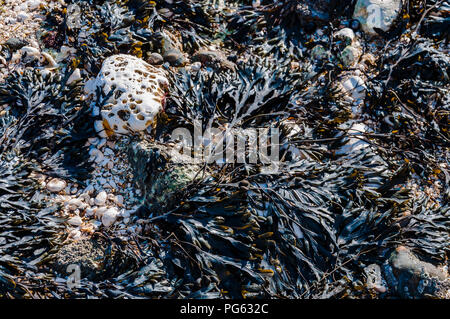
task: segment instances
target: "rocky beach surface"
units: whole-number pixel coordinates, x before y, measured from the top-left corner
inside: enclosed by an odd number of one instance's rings
[[[321,1],[98,0],[76,1],[0,0],[0,298],[450,298],[449,260],[450,246],[449,166],[450,72],[449,37],[450,6],[448,1],[392,0]],[[239,149],[231,161],[220,158],[210,159],[211,147],[233,139],[231,149],[241,138],[258,148],[259,162],[252,161],[252,147]],[[266,131],[279,132],[271,152],[279,150],[277,163],[263,161],[261,135]],[[193,161],[198,151],[205,157]]]

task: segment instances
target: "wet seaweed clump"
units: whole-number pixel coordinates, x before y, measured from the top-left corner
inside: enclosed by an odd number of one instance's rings
[[[43,17],[38,47],[1,45],[1,57],[11,72],[0,84],[0,298],[450,298],[449,259],[450,250],[449,163],[450,62],[448,41],[449,1],[395,0],[316,1],[102,0],[69,0],[63,7],[40,7]],[[225,145],[224,153],[236,147],[230,158],[215,157],[214,150]],[[75,266],[81,270],[81,276],[74,286],[71,273]],[[158,107],[143,107],[145,92],[152,92],[149,103]],[[126,126],[131,117],[139,130]],[[114,73],[104,65],[116,61]],[[136,68],[128,68],[124,61],[135,61]],[[240,140],[255,146],[239,147]],[[386,17],[377,21],[377,13]]]

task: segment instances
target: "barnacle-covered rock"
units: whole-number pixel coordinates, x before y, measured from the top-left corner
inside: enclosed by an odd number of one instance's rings
[[[154,122],[155,117],[163,108],[165,89],[169,84],[163,72],[140,59],[129,55],[118,54],[110,57],[105,60],[101,69],[95,80],[89,81],[86,85],[86,92],[96,94],[98,89],[103,95],[108,97],[101,107],[100,112],[103,120],[102,125],[107,135],[111,135],[115,133],[126,134],[130,132],[136,132],[143,131]],[[99,124],[96,128],[102,128]]]
[[[80,239],[64,245],[55,255],[52,265],[55,270],[62,275],[67,276],[71,275],[76,276],[76,269],[80,270],[80,279],[86,278],[90,280],[96,280],[104,278],[109,278],[116,268],[123,267],[126,263],[126,257],[115,247],[108,247],[108,245],[98,238]]]
[[[387,32],[400,13],[402,8],[402,0],[358,0],[355,7],[353,18],[358,20],[361,24],[362,30],[371,35],[377,35],[375,28],[380,29]]]
[[[431,296],[435,296],[443,298],[447,298],[450,293],[450,280],[447,272],[442,269],[435,266],[433,264],[422,261],[407,248],[401,245],[391,254],[386,271],[388,282],[398,293],[401,296],[405,298]]]

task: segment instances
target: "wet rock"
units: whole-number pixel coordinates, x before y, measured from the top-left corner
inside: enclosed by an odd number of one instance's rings
[[[229,69],[233,70],[236,67],[234,63],[227,59],[224,53],[219,51],[205,50],[199,50],[193,55],[192,60],[194,62],[200,62],[205,65],[214,68],[225,69]]]
[[[355,35],[352,29],[348,28],[344,28],[340,30],[333,36],[337,39],[345,42],[347,46],[353,43],[355,39]]]
[[[360,22],[356,19],[352,19],[350,23],[350,28],[354,31],[358,31],[360,27]]]
[[[344,145],[334,152],[338,155],[342,155],[351,154],[365,148],[370,147],[370,144],[362,138],[363,134],[367,132],[368,129],[366,125],[362,123],[356,123],[351,125],[351,126],[347,133],[349,137],[346,141]]]
[[[349,73],[345,73],[341,78],[339,82],[337,82],[337,88],[341,94],[340,98],[349,103],[355,104],[361,104],[366,96],[366,88],[364,80],[359,76],[355,74]],[[358,113],[360,111],[355,110],[354,113]]]
[[[173,149],[169,146],[144,141],[131,143],[128,151],[129,161],[133,169],[133,173],[137,184],[144,194],[146,208],[155,213],[161,213],[166,212],[178,202],[179,202],[181,190],[190,183],[203,174],[197,174],[202,168],[198,165],[191,163],[191,158],[186,155],[174,155]]]
[[[350,67],[356,64],[361,56],[362,54],[362,50],[360,46],[358,45],[350,45],[346,47],[339,53],[338,57],[342,64],[346,67]]]
[[[10,38],[9,40],[4,43],[4,45],[11,51],[9,52],[14,52],[21,49],[23,47],[29,45],[29,44],[26,40],[17,38]]]
[[[388,31],[400,13],[402,8],[402,0],[358,0],[355,6],[353,18],[358,20],[360,23],[363,31],[371,35],[378,35],[374,28],[378,28],[384,31]]]
[[[158,53],[151,53],[147,59],[147,62],[153,65],[160,65],[164,63],[164,58]]]
[[[388,282],[398,293],[402,298],[433,297],[443,297],[450,292],[450,284],[447,272],[437,267],[430,263],[422,261],[416,256],[406,247],[400,246],[392,253],[389,259],[389,265],[387,268],[387,277],[391,279]]]
[[[164,60],[165,61],[170,63],[171,65],[176,66],[181,66],[185,64],[185,60],[183,55],[182,52],[176,49],[173,49],[166,51],[163,56]]]
[[[367,280],[366,284],[368,289],[373,289],[379,293],[383,293],[387,291],[384,281],[382,277],[381,268],[378,264],[372,264],[363,269],[366,275]]]
[[[316,45],[311,51],[311,55],[312,59],[317,60],[323,60],[327,59],[330,55],[328,51],[321,45]]]
[[[162,47],[160,48],[162,57],[163,57],[164,61],[169,63],[173,66],[181,66],[185,64],[186,60],[183,54],[182,45],[180,41],[172,34],[161,33],[159,36],[161,39],[160,43],[162,43]]]
[[[80,239],[65,245],[55,254],[55,258],[53,262],[53,268],[60,274],[64,276],[73,275],[74,267],[78,266],[80,270],[80,279],[86,278],[90,280],[97,280],[107,278],[111,278],[112,273],[119,267],[126,267],[127,260],[125,256],[121,255],[118,249],[101,241],[101,240],[93,238],[94,239]]]

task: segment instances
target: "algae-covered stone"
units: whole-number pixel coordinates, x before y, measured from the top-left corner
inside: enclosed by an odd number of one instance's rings
[[[63,246],[56,254],[52,263],[53,267],[60,275],[67,276],[72,275],[75,268],[79,266],[80,274],[80,279],[98,280],[111,278],[114,272],[123,267],[127,268],[127,258],[113,245],[97,238],[83,239],[77,240]]]
[[[322,60],[327,59],[330,55],[328,51],[321,45],[316,45],[311,51],[311,57],[315,60]]]
[[[175,158],[173,150],[170,146],[144,141],[130,143],[128,152],[129,161],[133,169],[136,183],[143,190],[145,198],[145,206],[151,211],[157,213],[161,213],[165,212],[176,204],[181,199],[180,191],[186,186],[196,179],[201,178],[201,166],[191,163],[191,158],[186,155],[178,154]]]
[[[362,51],[360,47],[355,45],[349,45],[343,50],[338,55],[339,59],[345,67],[349,67],[357,63],[362,54]]]
[[[450,284],[447,272],[442,269],[437,267],[430,263],[422,261],[416,256],[406,247],[400,246],[392,253],[389,259],[389,265],[391,270],[392,268],[393,277],[390,282],[391,286],[393,284],[399,295],[405,298],[428,296],[444,297],[445,295],[449,294]]]

